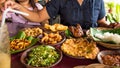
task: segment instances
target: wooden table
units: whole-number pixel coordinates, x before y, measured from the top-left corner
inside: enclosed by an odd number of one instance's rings
[[[97,59],[97,58],[93,60],[87,59],[77,59],[69,57],[65,55],[63,55],[63,57],[60,63],[53,67],[54,68],[73,68],[75,66],[82,65],[86,65],[94,63],[99,63]],[[19,53],[11,55],[11,68],[26,68],[20,61],[21,54],[24,52],[20,52],[22,53]],[[14,36],[16,34],[14,33],[18,33],[16,32],[22,28],[26,27],[26,25],[17,23],[8,23],[8,31],[9,29],[10,36]],[[108,50],[108,49],[98,45],[99,49],[102,50]]]

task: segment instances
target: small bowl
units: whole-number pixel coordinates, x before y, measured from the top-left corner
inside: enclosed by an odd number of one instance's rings
[[[120,55],[120,50],[113,50],[115,51],[109,50],[106,50],[99,52],[97,56],[98,61],[102,64],[104,64],[102,57],[102,56],[109,55]]]
[[[39,45],[35,46],[29,49],[24,52],[23,53],[20,59],[21,59],[22,64],[23,64],[28,68],[50,68],[58,64],[62,59],[63,55],[62,56],[62,51],[59,49],[49,45]],[[59,58],[56,62],[49,66],[43,67],[35,67],[31,65],[28,65],[26,60],[28,56],[28,53],[33,49],[37,47],[40,46],[48,46],[56,49],[54,50],[58,52],[57,53],[61,56]]]

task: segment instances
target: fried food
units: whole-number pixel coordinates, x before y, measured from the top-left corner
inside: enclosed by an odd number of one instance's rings
[[[87,38],[76,38],[78,39],[70,38],[72,39],[68,39],[62,44],[61,48],[63,52],[69,55],[76,57],[84,57],[90,59],[95,59],[97,54],[99,51],[100,50],[96,47],[96,43],[92,40],[88,40]]]
[[[10,42],[10,49],[13,50],[20,50],[25,48],[30,45],[31,41],[29,41],[25,39],[14,39],[14,40]]]
[[[81,24],[77,24],[77,27],[71,26],[70,25],[69,29],[72,33],[74,37],[80,37],[84,35],[83,31],[80,25]]]
[[[26,35],[26,36],[30,36],[35,37],[43,33],[43,30],[38,27],[33,27],[35,28],[25,28],[24,31]]]
[[[62,36],[58,33],[48,33],[50,34],[44,33],[44,36],[41,40],[42,43],[49,44],[54,44],[60,42],[62,40]]]
[[[119,66],[120,68],[120,55],[103,55],[105,56],[101,56],[104,64],[112,66]]]
[[[45,28],[50,30],[54,32],[59,31],[63,31],[68,29],[68,27],[61,24],[55,24],[53,25],[45,24],[44,28],[45,26]]]

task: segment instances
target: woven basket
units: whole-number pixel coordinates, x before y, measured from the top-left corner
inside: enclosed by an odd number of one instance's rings
[[[120,44],[115,44],[107,43],[99,41],[95,41],[97,44],[103,46],[107,48],[114,49],[120,49]],[[96,29],[103,30],[109,30],[113,28],[107,28],[99,27]],[[90,35],[90,30],[88,30],[87,29],[86,34],[89,38],[93,39]]]

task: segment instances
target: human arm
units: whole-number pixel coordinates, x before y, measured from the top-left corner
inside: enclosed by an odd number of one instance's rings
[[[41,22],[50,18],[47,12],[46,7],[45,7],[41,10],[35,11],[31,11],[19,4],[12,1],[7,1],[5,4],[5,9],[9,7],[9,6],[14,9],[24,12],[28,13],[30,15],[28,16],[24,16],[25,18],[33,22]]]
[[[2,20],[3,8],[3,7],[5,0],[1,0],[0,3],[0,22]]]
[[[102,27],[108,27],[109,25],[105,19],[105,17],[103,17],[103,18],[97,21],[99,26]]]
[[[2,13],[0,11],[0,22],[2,19]]]

